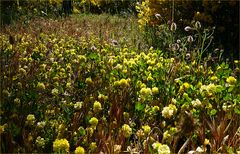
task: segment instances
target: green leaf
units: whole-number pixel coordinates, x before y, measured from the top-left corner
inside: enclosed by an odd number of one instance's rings
[[[236,114],[240,115],[240,108],[235,108],[234,111]]]
[[[87,57],[92,60],[96,60],[100,59],[99,55],[96,53],[90,53]]]
[[[143,111],[145,107],[145,104],[143,104],[139,102],[135,104],[135,109],[138,111]]]
[[[80,136],[84,136],[86,134],[85,130],[81,125],[78,130],[79,130],[79,132]]]
[[[216,115],[217,111],[216,109],[212,109],[210,112],[211,117],[212,116]]]
[[[232,92],[234,88],[234,86],[230,86],[228,90],[228,92]]]

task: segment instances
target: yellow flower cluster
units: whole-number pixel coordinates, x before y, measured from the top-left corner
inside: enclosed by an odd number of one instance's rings
[[[232,76],[229,76],[226,80],[226,82],[230,84],[230,85],[234,85],[237,81],[237,79]]]
[[[74,153],[75,151],[75,154],[85,154],[85,151],[83,147],[79,146],[75,149]]]
[[[209,96],[210,96],[214,95],[213,94],[216,90],[217,86],[215,84],[211,83],[208,85],[202,85],[200,88],[200,94],[201,92],[204,96],[205,94]]]
[[[151,95],[152,93],[151,89],[149,88],[142,88],[140,91],[140,93],[141,95],[146,97],[147,96]]]
[[[114,84],[115,86],[119,86],[123,88],[126,87],[130,86],[129,85],[130,79],[122,79],[118,81],[115,81]]]
[[[177,110],[176,106],[172,104],[171,104],[168,106],[163,108],[162,112],[162,116],[165,118],[169,118],[167,119],[171,118],[175,113],[176,115]]]
[[[149,6],[149,0],[145,0],[147,1],[143,1],[140,5],[139,3],[136,7],[136,9],[139,13],[138,14],[139,19],[138,21],[140,28],[141,28],[149,23],[150,19],[150,17],[152,14],[151,10]]]
[[[98,119],[96,117],[92,117],[89,121],[89,122],[92,126],[96,127],[98,123]]]
[[[125,124],[121,127],[123,128],[121,129],[124,136],[125,137],[127,138],[131,136],[132,132],[132,129],[129,125]]]
[[[158,154],[170,154],[171,153],[170,149],[166,144],[162,144],[158,142],[156,142],[152,144],[153,149],[155,149],[156,150]]]
[[[149,125],[146,125],[142,126],[142,127],[144,134],[148,135],[151,130],[151,127]]]
[[[100,102],[99,101],[95,101],[93,105],[93,110],[94,112],[98,112],[98,111],[102,110],[102,107]]]
[[[74,105],[74,109],[79,110],[82,108],[83,102],[76,102]]]
[[[35,121],[35,116],[33,114],[29,114],[27,117],[27,119],[26,123],[33,124]]]
[[[65,152],[69,151],[69,147],[70,147],[69,143],[67,139],[56,139],[53,143],[53,150],[54,152],[65,151]]]

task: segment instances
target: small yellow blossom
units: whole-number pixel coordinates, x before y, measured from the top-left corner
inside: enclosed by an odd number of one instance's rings
[[[3,133],[5,128],[4,129],[4,125],[0,125],[0,135]]]
[[[190,87],[189,83],[185,82],[183,85],[184,88],[187,89]]]
[[[132,133],[132,129],[129,125],[125,124],[123,125],[121,131],[122,129],[123,136],[127,138],[131,136]]]
[[[143,88],[140,90],[140,94],[143,96],[147,96],[151,95],[152,92],[150,88]]]
[[[198,99],[194,100],[190,103],[194,106],[192,107],[200,107],[202,104],[200,100]]]
[[[170,139],[171,137],[171,133],[170,135],[169,131],[165,131],[163,134],[163,139],[166,140]]]
[[[27,117],[27,121],[35,121],[35,116],[33,114],[29,114]]]
[[[151,127],[148,125],[143,125],[145,126],[142,126],[143,131],[147,136],[151,130]]]
[[[44,83],[38,82],[37,87],[37,89],[41,90],[45,90],[45,86]]]
[[[58,95],[59,92],[57,88],[53,88],[55,89],[52,89],[51,93],[55,96]]]
[[[158,154],[170,154],[171,152],[169,147],[165,144],[161,145],[158,149]]]
[[[98,119],[96,117],[92,117],[89,121],[89,123],[93,126],[97,126],[98,122]]]
[[[102,107],[100,102],[96,101],[95,101],[93,106],[93,110],[94,112],[98,112],[98,111],[102,110]]]
[[[204,140],[204,145],[209,145],[210,143],[211,142],[207,139]]]
[[[56,139],[53,143],[53,150],[54,152],[65,151],[65,152],[69,151],[69,146],[70,148],[69,141],[68,143],[67,139]]]
[[[237,79],[232,76],[229,76],[226,80],[226,82],[230,84],[230,85],[234,85],[237,81]]]
[[[79,146],[75,149],[74,153],[75,151],[75,154],[85,154],[85,151],[83,147]]]
[[[122,87],[128,87],[129,85],[128,81],[130,80],[127,79],[122,79],[119,81],[119,85]]]
[[[159,89],[157,87],[153,87],[152,89],[152,93],[155,94],[159,93]]]
[[[44,138],[43,138],[39,136],[36,138],[35,144],[36,142],[37,147],[44,148],[45,144],[45,142]]]
[[[92,79],[90,78],[92,77],[88,77],[87,79],[86,77],[85,83],[89,85],[93,83]]]
[[[96,142],[92,142],[89,147],[91,151],[94,151],[97,147]]]
[[[162,116],[166,118],[171,118],[177,111],[177,109],[175,105],[171,104],[167,107],[164,107],[162,111]]]
[[[210,79],[210,80],[215,81],[218,79],[216,76],[212,76]]]
[[[76,102],[74,105],[74,109],[79,110],[82,108],[83,102]]]

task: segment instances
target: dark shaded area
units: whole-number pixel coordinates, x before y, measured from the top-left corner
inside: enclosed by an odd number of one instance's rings
[[[11,24],[13,20],[16,20],[17,12],[17,5],[16,1],[9,1],[1,0],[0,3],[0,24],[1,26],[7,24]]]
[[[62,8],[63,12],[65,15],[69,15],[72,14],[73,9],[72,2],[71,0],[63,0],[62,3]]]
[[[140,0],[117,0],[115,1],[110,2],[106,1],[102,1],[100,4],[100,6],[95,6],[92,4],[86,4],[85,6],[86,12],[84,13],[93,13],[95,14],[108,13],[112,15],[114,15],[118,14],[122,16],[125,16],[129,14],[131,15],[134,14],[136,15],[137,14],[136,7],[135,9],[136,3]],[[79,9],[84,10],[84,8],[82,7]]]
[[[190,24],[190,23],[186,21],[197,20],[201,21],[202,27],[214,27],[216,28],[214,34],[214,41],[210,49],[211,50],[213,50],[209,52],[211,52],[217,48],[219,52],[221,49],[224,50],[223,55],[225,59],[230,59],[228,60],[233,61],[234,59],[238,59],[240,58],[240,54],[239,27],[240,1],[232,1],[232,3],[229,1],[213,1],[209,2],[208,6],[204,6],[203,1],[193,1],[187,5],[181,5],[177,7],[177,10],[182,10],[180,11],[176,11],[176,21],[179,22],[179,26],[183,29],[186,25]],[[210,20],[196,17],[194,13],[198,12],[197,11],[207,16],[211,16],[211,22]]]

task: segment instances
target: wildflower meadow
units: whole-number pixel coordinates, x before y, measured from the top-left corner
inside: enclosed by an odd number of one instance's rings
[[[82,154],[119,154],[123,153],[136,154],[165,154],[176,153],[180,154],[221,153],[240,153],[240,68],[239,49],[230,54],[217,46],[219,42],[214,42],[215,33],[220,34],[218,25],[214,25],[215,18],[206,13],[191,12],[195,18],[181,16],[179,9],[199,5],[193,4],[185,5],[179,2],[159,0],[159,3],[149,0],[137,1],[99,1],[89,0],[71,1],[72,9],[71,14],[56,15],[64,1],[53,1],[48,1],[31,3],[18,1],[12,4],[1,3],[17,10],[18,20],[12,17],[11,23],[3,24],[0,33],[0,61],[1,65],[0,82],[0,128],[1,144],[0,153],[33,153]],[[233,7],[239,4],[222,2],[223,6],[217,5],[214,11],[223,7]],[[200,21],[200,15],[212,19],[209,27],[204,21]],[[173,19],[173,10],[176,17],[182,17],[185,22],[181,24]],[[204,6],[208,10],[211,4],[203,0]],[[2,12],[2,17],[11,18]],[[168,8],[162,10],[158,6]],[[102,13],[103,9],[109,12]],[[29,5],[29,10],[24,8]]]

